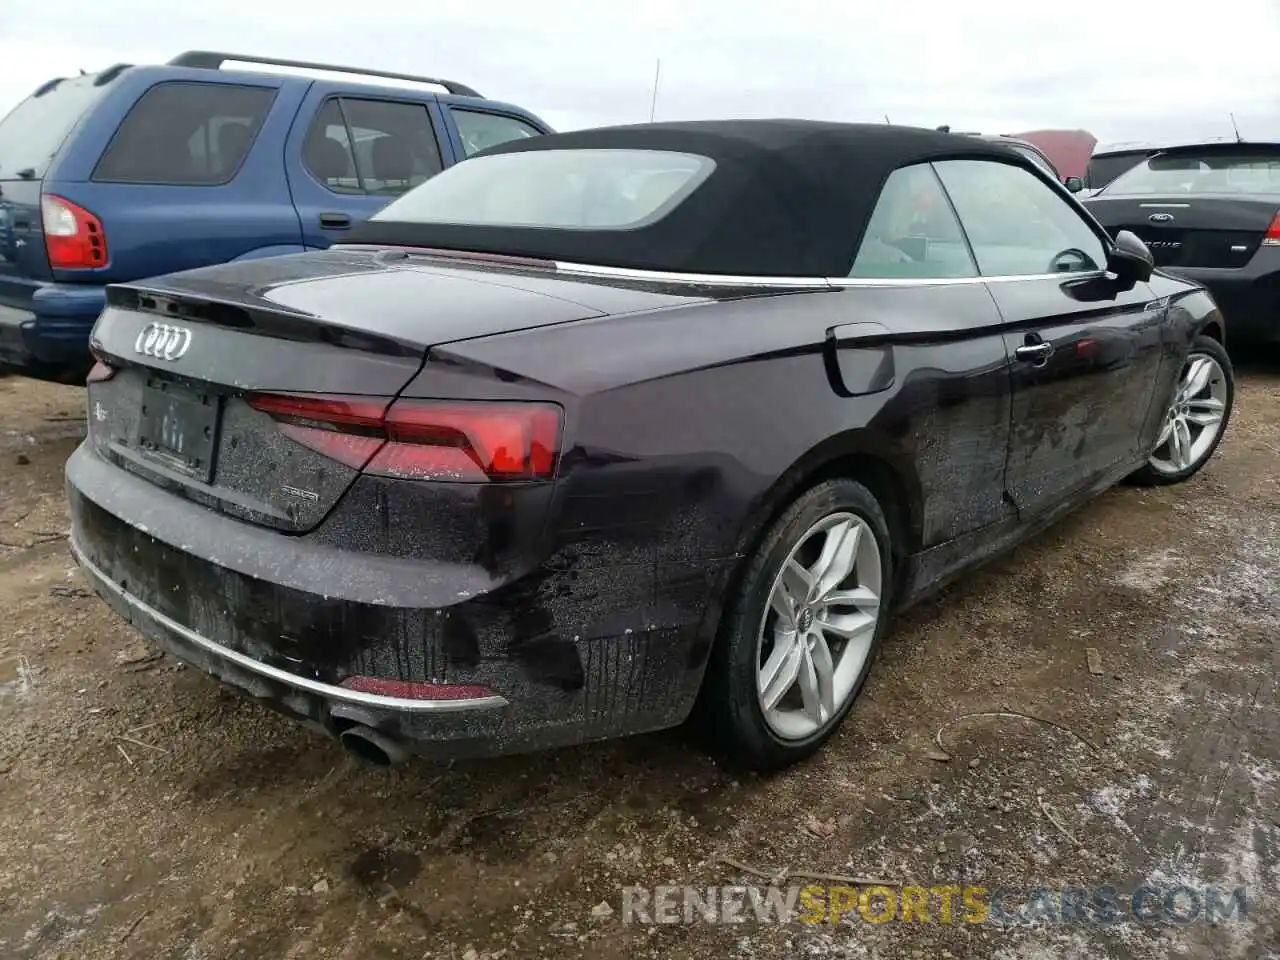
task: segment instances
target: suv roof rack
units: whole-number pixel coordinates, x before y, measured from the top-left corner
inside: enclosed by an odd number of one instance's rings
[[[261,57],[231,53],[195,50],[182,53],[170,60],[168,65],[208,69],[220,69],[225,61],[236,61],[300,69],[318,70],[437,85],[452,94],[480,98],[480,94],[469,86],[449,80],[399,73],[321,63]]]

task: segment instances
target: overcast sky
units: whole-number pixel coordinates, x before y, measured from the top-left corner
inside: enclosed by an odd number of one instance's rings
[[[632,5],[615,0],[486,0],[379,3],[359,0],[201,0],[197,3],[148,0],[0,0],[0,115],[50,77],[99,69],[116,62],[157,63],[185,49],[217,49],[444,76],[470,84],[487,96],[520,103],[560,129],[648,119],[656,57],[663,61],[656,116],[660,119],[767,116],[878,120],[1004,133],[1043,127],[1084,127],[1103,140],[1231,134],[1228,112],[1234,111],[1244,136],[1280,135],[1280,0],[1233,0],[1226,4],[1134,0],[1070,4],[1055,0],[987,0],[872,3],[806,0],[769,4],[754,0],[648,0]]]

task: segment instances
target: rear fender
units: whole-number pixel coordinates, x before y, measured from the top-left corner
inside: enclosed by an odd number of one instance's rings
[[[923,534],[921,485],[914,468],[895,455],[891,444],[874,430],[865,428],[844,432],[820,442],[797,459],[753,505],[742,525],[737,539],[736,554],[744,561],[755,550],[769,527],[798,496],[820,482],[838,477],[854,479],[868,487],[884,507],[895,541],[893,545],[896,564],[901,569],[901,560],[920,549]]]
[[[907,567],[903,560],[919,550],[922,534],[921,488],[915,470],[894,456],[888,442],[871,429],[851,430],[825,440],[804,453],[752,506],[738,531],[735,561],[719,570],[719,581],[711,592],[691,657],[691,666],[703,671],[716,641],[724,613],[740,587],[747,566],[769,528],[795,499],[808,489],[827,480],[841,477],[855,480],[866,486],[883,506],[893,539],[895,594]]]

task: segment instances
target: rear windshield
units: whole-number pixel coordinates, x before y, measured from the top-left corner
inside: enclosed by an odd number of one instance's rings
[[[1174,154],[1152,156],[1113,181],[1104,193],[1109,196],[1152,194],[1280,194],[1280,152],[1232,152],[1228,154],[1218,152],[1192,153],[1181,152]]]
[[[62,81],[41,95],[28,97],[0,121],[0,180],[24,178],[41,179],[74,126],[106,88],[93,86],[95,76],[88,75]]]
[[[1131,168],[1145,157],[1146,152],[1133,152],[1135,153],[1111,154],[1092,157],[1088,164],[1087,171],[1087,181],[1089,187],[1096,189],[1106,186],[1118,176]]]
[[[664,217],[696,190],[712,172],[715,162],[703,156],[665,151],[614,149],[582,149],[515,152],[476,157],[449,168],[393,202],[370,219],[375,222],[460,224],[561,229],[622,230],[643,227]]]

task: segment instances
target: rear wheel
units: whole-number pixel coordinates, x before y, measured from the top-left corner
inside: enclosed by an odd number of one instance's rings
[[[884,513],[872,494],[859,483],[842,479],[824,482],[801,495],[772,526],[752,557],[727,614],[707,672],[702,717],[714,747],[742,766],[761,771],[778,769],[808,757],[834,734],[850,710],[864,682],[885,629],[892,578],[890,538]]]
[[[1165,414],[1157,443],[1146,464],[1130,477],[1131,482],[1149,485],[1169,485],[1187,480],[1206,464],[1220,443],[1231,414],[1234,400],[1234,380],[1232,364],[1224,348],[1212,338],[1201,336],[1194,341]]]

